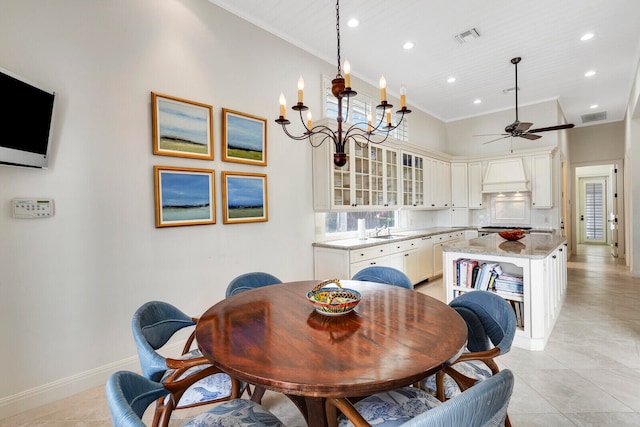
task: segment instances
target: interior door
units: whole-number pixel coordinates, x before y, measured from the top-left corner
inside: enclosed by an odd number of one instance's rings
[[[609,179],[611,191],[610,191],[608,199],[608,222],[610,233],[610,241],[611,255],[617,258],[619,245],[618,244],[618,206],[617,199],[618,195],[617,180],[617,174],[618,168],[615,164],[611,169]]]
[[[580,210],[580,243],[603,244],[607,244],[607,209],[606,205],[607,181],[607,177],[580,178],[581,203]]]

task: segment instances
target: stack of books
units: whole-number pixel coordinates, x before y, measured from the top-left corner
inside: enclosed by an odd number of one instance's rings
[[[492,289],[493,283],[502,271],[498,263],[480,263],[476,260],[466,259],[458,259],[454,261],[454,285],[473,289],[488,290]]]
[[[507,296],[522,297],[523,293],[523,277],[505,273],[501,273],[494,281],[495,290]]]
[[[454,261],[454,285],[473,289],[497,291],[507,298],[511,296],[521,299],[523,294],[523,277],[517,275],[504,272],[499,263],[482,263],[476,260],[460,258]]]

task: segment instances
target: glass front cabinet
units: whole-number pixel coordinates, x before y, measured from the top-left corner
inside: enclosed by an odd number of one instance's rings
[[[367,147],[361,147],[351,140],[344,150],[348,156],[348,163],[341,167],[335,166],[333,162],[334,148],[332,144],[323,144],[313,150],[314,210],[319,211],[344,210],[361,210],[376,207],[381,207],[394,209],[398,206],[399,180],[398,154],[395,150],[378,145],[371,144]]]
[[[425,157],[402,151],[402,205],[405,207],[426,207],[425,194]]]

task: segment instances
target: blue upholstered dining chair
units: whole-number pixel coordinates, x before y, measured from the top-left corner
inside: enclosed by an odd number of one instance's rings
[[[132,329],[142,370],[143,376],[150,380],[162,383],[170,395],[158,401],[155,414],[159,425],[166,426],[173,409],[187,408],[240,397],[245,385],[213,366],[197,349],[191,349],[195,336],[195,330],[191,333],[184,347],[180,358],[167,358],[156,351],[164,346],[175,333],[187,327],[194,327],[197,319],[190,317],[169,303],[158,301],[152,301],[144,304],[133,314]]]
[[[516,319],[514,311],[508,302],[495,293],[487,291],[474,291],[465,293],[451,301],[449,305],[461,315],[468,327],[468,335],[466,348],[459,358],[445,369],[421,382],[421,387],[434,394],[441,400],[453,397],[472,385],[477,381],[488,378],[500,371],[494,360],[495,357],[509,352],[515,335],[516,325]]]
[[[106,394],[108,404],[114,427],[144,427],[142,416],[149,405],[153,402],[171,394],[161,383],[155,382],[135,373],[126,371],[119,371],[112,374],[107,381]],[[281,421],[259,404],[247,399],[234,399],[219,404],[210,410],[191,419],[183,426],[188,427],[196,427],[220,425],[251,426],[263,426],[284,427]]]
[[[352,405],[347,399],[326,399],[326,407],[330,427],[366,427],[372,425],[376,427],[416,427],[420,426],[439,427],[495,427],[504,425],[508,405],[513,391],[514,377],[510,370],[506,369],[488,379],[480,382],[453,398],[443,403],[428,393],[416,387],[406,387],[389,392],[381,393],[368,397]],[[336,419],[337,414],[336,407],[343,413]]]
[[[379,266],[370,266],[359,271],[351,278],[354,280],[383,283],[393,285],[410,289],[414,289],[412,282],[406,274],[401,271],[391,267]]]
[[[262,272],[249,272],[241,275],[233,279],[229,284],[226,290],[226,298],[248,290],[265,286],[282,283],[282,281],[276,277],[268,273]]]

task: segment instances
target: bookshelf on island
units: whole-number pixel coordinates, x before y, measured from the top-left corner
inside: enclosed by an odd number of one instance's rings
[[[552,235],[528,235],[518,241],[508,241],[495,234],[450,244],[443,247],[443,268],[447,302],[464,293],[481,290],[495,292],[509,302],[516,316],[517,327],[513,345],[517,347],[532,350],[543,350],[551,334],[566,294],[566,238]]]

